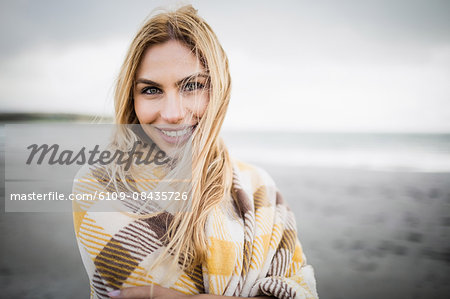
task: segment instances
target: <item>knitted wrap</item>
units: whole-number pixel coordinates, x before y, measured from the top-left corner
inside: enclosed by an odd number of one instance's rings
[[[281,298],[318,298],[313,269],[307,262],[297,235],[295,216],[283,200],[273,181],[267,173],[261,169],[244,163],[234,162],[233,196],[228,197],[210,213],[205,227],[208,243],[208,252],[206,262],[195,267],[193,271],[186,272],[179,269],[172,272],[168,279],[164,275],[168,269],[162,264],[148,273],[146,271],[166,245],[165,232],[173,216],[167,211],[145,219],[140,219],[118,212],[94,212],[97,202],[74,201],[73,206],[74,210],[73,215],[76,237],[83,263],[89,277],[92,298],[109,298],[106,293],[116,289],[135,286],[144,286],[153,283],[187,294],[208,293],[218,295],[249,297],[265,295]],[[79,173],[74,182],[73,193],[89,194],[112,189],[105,182],[101,169],[85,167]],[[132,186],[137,192],[151,188],[155,177],[148,170],[140,176]],[[126,206],[132,211],[138,211],[140,204],[130,201]],[[145,212],[157,211],[156,205]]]

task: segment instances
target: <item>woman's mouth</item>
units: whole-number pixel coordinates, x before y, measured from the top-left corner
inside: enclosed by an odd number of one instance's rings
[[[197,125],[191,125],[193,126],[173,127],[157,127],[158,130],[162,139],[168,143],[173,144],[178,144],[183,143],[188,139],[189,139],[193,132],[196,126]]]

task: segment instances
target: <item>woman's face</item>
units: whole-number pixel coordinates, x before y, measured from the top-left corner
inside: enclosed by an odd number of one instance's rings
[[[182,144],[191,136],[199,121],[205,112],[209,101],[209,77],[199,60],[188,48],[178,41],[173,40],[160,44],[152,46],[145,51],[141,62],[136,73],[135,84],[133,91],[135,112],[140,123],[147,126],[143,126],[145,133],[163,150],[169,153],[176,144]]]

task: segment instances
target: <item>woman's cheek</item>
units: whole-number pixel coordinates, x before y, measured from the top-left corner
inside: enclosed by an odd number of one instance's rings
[[[206,96],[205,94],[205,96],[198,99],[195,105],[190,109],[193,114],[194,115],[199,118],[201,118],[204,114],[206,111],[209,101],[209,96]]]
[[[146,124],[153,123],[157,118],[158,113],[157,108],[151,101],[139,99],[135,99],[135,111],[140,123],[142,124]]]

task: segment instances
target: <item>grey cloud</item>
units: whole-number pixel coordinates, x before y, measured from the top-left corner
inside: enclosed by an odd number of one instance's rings
[[[425,42],[444,43],[450,42],[450,1],[444,0],[400,0],[390,1],[386,0],[368,1],[347,0],[335,1],[319,1],[315,1],[315,15],[320,16],[321,5],[325,5],[325,11],[328,11],[334,21],[351,26],[357,30],[374,35],[376,38],[405,41],[410,40],[421,40]]]
[[[63,44],[68,45],[82,41],[95,40],[123,35],[130,36],[137,30],[137,26],[160,1],[107,1],[103,0],[95,1],[10,1],[0,2],[0,32],[2,40],[0,48],[2,55],[9,55],[19,51],[25,51],[31,47],[43,44]]]

